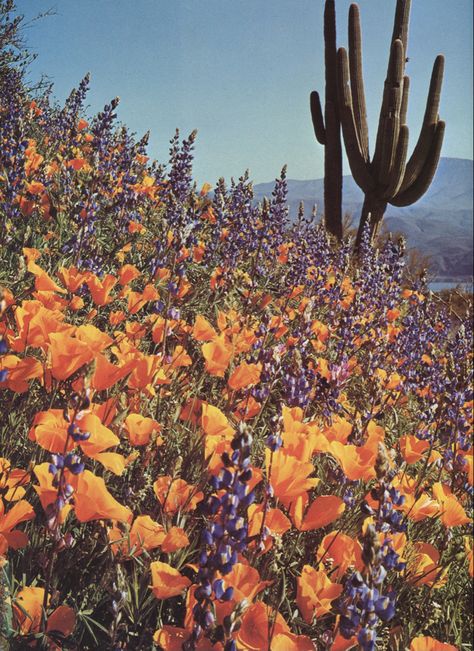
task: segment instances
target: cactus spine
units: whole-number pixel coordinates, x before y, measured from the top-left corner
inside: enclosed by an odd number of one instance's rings
[[[444,57],[439,54],[434,63],[423,123],[417,143],[407,162],[408,137],[409,133],[406,121],[409,81],[405,73],[410,6],[411,0],[397,0],[390,54],[382,101],[373,159],[370,161],[362,66],[362,52],[359,10],[356,4],[351,5],[349,13],[349,53],[342,47],[337,53],[338,106],[346,151],[353,178],[363,191],[365,196],[356,244],[357,249],[364,228],[368,222],[372,241],[376,235],[388,203],[397,206],[407,206],[417,201],[427,190],[434,176],[439,160],[445,127],[445,123],[439,119],[438,111],[444,66]]]
[[[342,158],[341,129],[338,109],[336,26],[335,0],[326,0],[324,14],[325,64],[325,98],[324,119],[322,111],[319,93],[314,90],[310,96],[310,105],[312,118],[316,139],[325,147],[324,166],[324,217],[327,230],[338,239],[342,239]]]

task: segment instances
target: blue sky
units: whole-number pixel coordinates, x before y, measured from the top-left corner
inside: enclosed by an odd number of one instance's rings
[[[324,92],[323,37],[324,0],[17,0],[17,9],[29,19],[51,7],[57,14],[34,22],[25,31],[27,45],[38,55],[29,75],[34,79],[44,72],[54,83],[54,93],[61,102],[88,70],[91,74],[90,113],[99,111],[112,97],[120,96],[119,119],[139,135],[151,130],[150,154],[161,162],[167,162],[169,140],[178,126],[183,136],[198,128],[194,174],[198,181],[214,183],[219,177],[239,177],[248,167],[254,182],[271,181],[279,172],[283,164],[288,164],[288,178],[307,179],[323,177],[323,148],[315,141],[309,113],[309,93],[313,88]],[[408,121],[413,147],[421,123],[433,60],[438,53],[445,53],[446,61],[440,116],[448,122],[442,156],[472,158],[472,46],[473,0],[412,0],[407,71],[411,79]],[[395,0],[360,0],[363,39],[364,75],[368,108],[370,140],[374,143],[392,28]],[[336,0],[339,45],[347,45],[347,17],[350,0]]]

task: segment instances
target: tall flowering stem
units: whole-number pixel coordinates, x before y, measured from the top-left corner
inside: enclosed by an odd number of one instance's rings
[[[377,630],[380,622],[389,622],[395,614],[396,593],[389,589],[384,595],[381,588],[389,570],[402,571],[405,566],[393,548],[390,534],[404,531],[406,527],[401,514],[394,507],[403,505],[404,499],[397,490],[390,485],[389,459],[384,444],[380,445],[375,468],[379,484],[371,490],[371,497],[377,505],[376,510],[364,502],[363,509],[373,519],[366,527],[362,539],[363,545],[362,558],[365,568],[364,573],[354,572],[346,582],[344,591],[337,603],[341,614],[340,629],[342,636],[348,639],[355,635],[362,651],[372,651],[376,650]]]
[[[194,623],[193,632],[183,648],[187,651],[193,651],[201,637],[212,637],[225,643],[224,651],[233,651],[237,648],[232,634],[237,628],[237,618],[230,616],[225,618],[222,625],[216,626],[214,601],[228,601],[232,599],[234,589],[230,586],[226,587],[225,581],[217,575],[226,576],[238,561],[238,555],[246,550],[247,546],[248,525],[244,514],[247,508],[254,500],[254,493],[248,488],[248,483],[252,477],[252,471],[250,467],[250,456],[252,437],[245,425],[241,424],[231,444],[232,453],[224,452],[221,457],[224,466],[217,476],[212,477],[211,484],[215,491],[208,499],[203,507],[203,512],[213,520],[202,533],[202,549],[199,560],[199,568],[197,578],[199,584],[195,592],[196,604],[193,611]]]

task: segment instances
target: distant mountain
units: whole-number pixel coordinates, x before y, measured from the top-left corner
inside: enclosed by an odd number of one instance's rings
[[[436,175],[428,191],[417,203],[405,208],[399,208],[389,205],[384,219],[385,228],[394,233],[402,233],[406,236],[408,247],[417,249],[431,260],[430,272],[438,280],[466,280],[473,277],[473,160],[450,158],[441,158]],[[318,213],[322,214],[324,205],[323,196],[323,179],[303,181],[288,180],[288,201],[292,218],[296,217],[300,201],[304,202],[306,211],[310,212],[315,203],[318,207]],[[354,225],[358,223],[364,195],[351,177],[345,175],[343,189],[343,211],[353,215]],[[265,196],[270,197],[274,183],[264,183],[254,186],[256,200],[260,200]]]

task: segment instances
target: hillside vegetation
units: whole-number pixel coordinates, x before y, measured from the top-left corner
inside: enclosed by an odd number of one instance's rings
[[[85,115],[87,76],[60,107],[45,93],[28,91],[12,49],[0,61],[0,506],[0,647],[14,649],[153,649],[164,651],[283,651],[346,650],[467,651],[470,647],[470,587],[473,568],[471,529],[472,461],[472,335],[469,314],[452,315],[420,282],[403,282],[404,247],[390,240],[378,251],[363,241],[358,259],[351,257],[352,243],[332,244],[322,227],[303,215],[295,226],[288,220],[286,175],[276,181],[270,198],[256,205],[249,178],[197,188],[191,179],[195,136],[173,136],[166,166],[148,159],[146,136],[138,139],[116,121],[116,98],[94,117]],[[3,42],[11,43],[17,25],[3,2]]]

